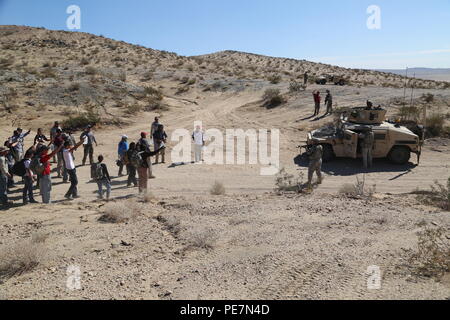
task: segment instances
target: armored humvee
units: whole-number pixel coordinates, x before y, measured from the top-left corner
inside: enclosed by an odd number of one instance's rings
[[[323,85],[327,84],[329,82],[336,84],[334,85],[338,85],[342,86],[347,84],[347,82],[344,77],[333,75],[322,75],[318,77],[317,77],[315,82],[317,83],[315,84]]]
[[[380,107],[376,108],[370,107],[364,107],[362,108],[353,108],[341,115],[334,125],[330,125],[308,133],[307,142],[308,147],[314,144],[321,144],[324,150],[323,161],[330,161],[336,157],[341,157],[356,158],[361,157],[360,134],[369,127],[373,130],[375,137],[375,143],[373,153],[373,158],[387,158],[392,162],[396,164],[405,164],[409,162],[412,153],[417,153],[419,162],[423,140],[423,127],[417,125],[416,128],[408,128],[399,124],[386,121],[386,110]]]

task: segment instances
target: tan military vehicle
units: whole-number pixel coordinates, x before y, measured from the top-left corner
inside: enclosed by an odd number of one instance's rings
[[[399,124],[386,121],[386,110],[381,108],[365,107],[361,108],[352,108],[347,112],[342,114],[335,124],[309,132],[307,139],[307,145],[320,144],[324,147],[324,152],[323,161],[330,161],[336,157],[356,158],[361,157],[360,134],[369,127],[373,130],[375,137],[375,143],[373,153],[373,158],[387,158],[392,162],[396,164],[405,164],[409,162],[412,153],[417,153],[419,162],[423,140],[423,127],[416,125],[415,128],[408,128]]]
[[[330,82],[336,84],[334,85],[338,85],[343,86],[347,84],[347,80],[343,77],[342,76],[330,75],[324,74],[326,75],[322,75],[316,78],[315,83],[321,85],[325,85]]]

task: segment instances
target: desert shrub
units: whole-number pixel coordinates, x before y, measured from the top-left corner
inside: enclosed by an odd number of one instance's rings
[[[446,236],[446,230],[442,228],[427,228],[418,234],[418,246],[417,251],[412,253],[409,259],[410,265],[416,270],[419,275],[430,277],[438,277],[450,271],[450,243]]]
[[[350,197],[365,198],[369,199],[372,198],[376,190],[376,185],[371,186],[373,187],[367,187],[366,185],[365,176],[364,174],[361,180],[358,175],[357,177],[356,175],[356,182],[353,184],[347,183],[341,186],[339,190],[339,193],[346,196]]]
[[[292,94],[293,93],[299,92],[306,89],[307,88],[303,85],[304,84],[299,82],[293,81],[291,81],[289,85],[289,90]]]
[[[300,192],[305,188],[304,177],[304,173],[300,171],[296,177],[293,175],[286,172],[285,168],[282,168],[278,173],[276,176],[275,180],[276,190],[278,192]]]
[[[10,58],[1,58],[0,61],[0,68],[6,68],[13,65],[15,60],[14,59],[13,57],[8,57]]]
[[[144,88],[144,93],[149,96],[150,96],[154,99],[158,100],[162,100],[163,99],[163,95],[161,91],[150,86]]]
[[[186,249],[213,249],[218,239],[217,233],[213,229],[207,228],[206,229],[192,230],[182,235],[186,243]]]
[[[89,75],[93,75],[97,74],[97,69],[91,66],[89,66],[85,68],[85,73]]]
[[[210,194],[213,195],[224,195],[226,192],[224,185],[219,181],[215,181],[215,182],[211,188],[210,190]]]
[[[63,121],[63,127],[67,128],[78,129],[82,129],[89,125],[93,125],[101,123],[102,119],[98,111],[94,108],[86,107],[87,108],[86,112],[78,112],[73,114],[69,114],[68,118]]]
[[[80,88],[80,84],[78,83],[73,83],[69,86],[68,90],[71,92],[78,91]]]
[[[436,137],[443,136],[446,131],[444,126],[445,122],[445,116],[437,113],[427,117],[426,124],[426,131],[429,137]]]
[[[434,95],[430,93],[426,93],[428,94],[423,94],[421,97],[421,99],[428,103],[430,103],[434,101]]]
[[[105,206],[103,210],[103,214],[100,216],[99,221],[103,222],[114,223],[121,223],[129,221],[134,219],[141,215],[143,211],[143,204],[132,200],[129,201],[119,202],[113,203],[109,203]]]
[[[280,83],[282,78],[280,77],[282,76],[276,75],[270,75],[267,79],[270,83],[275,84],[276,84]]]
[[[80,65],[88,65],[89,64],[89,60],[85,58],[82,58],[80,62]]]
[[[403,106],[401,107],[400,107],[398,113],[397,111],[397,115],[403,119],[408,120],[417,120],[419,119],[421,115],[422,109],[416,106]]]
[[[263,98],[262,96],[264,103],[264,107],[268,108],[268,109],[277,107],[285,102],[284,98],[281,96],[280,91],[279,89],[267,89],[264,93]]]
[[[180,232],[182,229],[181,222],[180,218],[174,215],[165,216],[159,215],[157,218],[158,221],[161,222],[172,235],[177,236]]]
[[[436,206],[444,210],[450,211],[450,178],[449,178],[446,185],[441,184],[436,180],[433,185],[430,186],[431,190],[427,192],[423,192],[418,195],[418,200],[423,203],[430,205]]]
[[[138,104],[134,104],[130,105],[127,105],[127,108],[125,109],[125,113],[129,115],[135,115],[141,111],[142,111],[142,106],[141,106]]]
[[[46,238],[42,237],[35,237],[30,240],[22,240],[15,244],[3,246],[0,250],[0,279],[7,279],[17,275],[23,274],[32,270],[44,261],[46,254],[46,249],[44,243]]]
[[[56,74],[54,69],[51,67],[45,67],[41,72],[41,76],[44,78],[56,78]]]

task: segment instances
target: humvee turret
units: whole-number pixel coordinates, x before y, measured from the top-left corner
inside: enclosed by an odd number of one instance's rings
[[[396,164],[406,164],[410,159],[411,153],[416,153],[420,159],[423,133],[422,135],[423,127],[419,126],[414,131],[398,124],[386,121],[386,110],[380,107],[376,108],[370,107],[364,107],[360,108],[353,108],[341,115],[335,124],[309,132],[307,138],[307,145],[319,144],[323,146],[324,151],[323,160],[328,162],[336,157],[341,157],[356,158],[361,157],[361,143],[360,134],[370,127],[373,131],[375,136],[375,143],[373,153],[373,158],[387,158],[392,162]]]

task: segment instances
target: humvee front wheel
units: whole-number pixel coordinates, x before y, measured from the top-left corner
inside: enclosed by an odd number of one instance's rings
[[[389,160],[395,164],[401,165],[405,164],[409,162],[411,156],[411,152],[409,148],[401,146],[397,146],[393,147],[388,156]]]
[[[335,158],[335,154],[333,149],[331,145],[327,144],[322,144],[323,150],[323,154],[322,161],[325,162],[329,162],[333,160]]]

